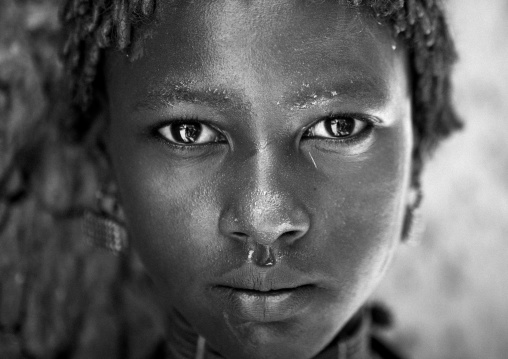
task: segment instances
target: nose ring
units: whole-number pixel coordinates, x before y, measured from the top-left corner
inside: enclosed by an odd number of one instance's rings
[[[268,245],[257,244],[254,249],[249,249],[248,256],[248,261],[253,262],[258,266],[263,267],[267,267],[274,266],[277,260],[274,249]]]

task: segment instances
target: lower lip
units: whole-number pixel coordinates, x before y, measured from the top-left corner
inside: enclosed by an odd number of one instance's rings
[[[265,292],[239,289],[230,287],[218,286],[213,288],[212,293],[219,298],[224,310],[238,319],[246,321],[259,322],[278,322],[290,319],[303,311],[311,302],[316,287],[311,285],[307,285],[285,290],[269,291]]]

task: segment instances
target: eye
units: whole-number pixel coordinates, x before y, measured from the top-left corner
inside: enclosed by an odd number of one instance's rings
[[[353,137],[364,131],[369,125],[367,121],[362,119],[358,116],[331,116],[316,123],[305,132],[303,137],[335,138],[339,139]]]
[[[213,143],[224,142],[226,141],[225,137],[217,130],[208,125],[195,121],[177,121],[164,126],[158,129],[158,131],[165,139],[174,144],[183,146],[202,145]]]

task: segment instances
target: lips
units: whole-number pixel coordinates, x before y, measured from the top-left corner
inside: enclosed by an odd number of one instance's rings
[[[310,305],[314,296],[319,290],[316,284],[316,280],[307,274],[282,266],[263,270],[250,264],[229,272],[222,276],[218,282],[212,286],[211,292],[221,310],[242,321],[259,322],[276,322],[288,320],[296,316],[303,311]]]
[[[215,285],[235,288],[240,289],[264,292],[276,290],[283,290],[296,288],[302,286],[313,284],[317,283],[317,278],[311,274],[287,267],[286,265],[281,264],[277,266],[266,268],[261,268],[249,262],[244,265],[227,272],[216,281]]]

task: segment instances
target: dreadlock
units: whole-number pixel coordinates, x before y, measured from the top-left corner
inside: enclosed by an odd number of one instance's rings
[[[68,24],[69,35],[63,51],[68,68],[72,77],[75,98],[84,110],[88,106],[93,95],[93,84],[96,77],[101,50],[113,46],[122,51],[126,49],[131,41],[132,26],[137,23],[152,16],[155,5],[154,0],[99,0],[95,1],[85,0],[68,0],[63,10],[63,22]]]

